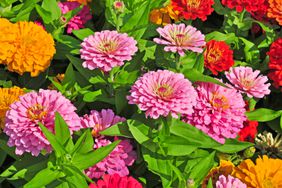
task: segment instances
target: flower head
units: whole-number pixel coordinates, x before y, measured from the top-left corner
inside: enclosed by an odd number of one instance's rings
[[[9,106],[16,101],[19,100],[19,97],[24,94],[24,90],[18,87],[15,86],[11,88],[0,88],[0,125],[1,129],[4,129],[5,125],[5,119],[6,113],[9,109]]]
[[[249,12],[254,12],[258,10],[259,10],[260,6],[262,6],[263,5],[265,0],[221,0],[222,4],[225,6],[226,6],[231,9],[235,8],[237,12],[242,12],[244,8],[245,9]]]
[[[268,65],[270,70],[268,76],[272,81],[273,79],[273,85],[278,88],[282,86],[282,53],[280,53],[282,50],[282,38],[279,38],[271,44],[270,49],[270,51],[266,54],[269,55],[270,60]]]
[[[130,176],[128,177],[129,176],[122,177],[117,174],[113,174],[115,175],[105,175],[103,176],[103,180],[99,180],[95,183],[97,184],[90,184],[89,188],[142,188],[142,186],[137,180]]]
[[[244,127],[242,128],[238,134],[239,136],[238,140],[243,141],[254,142],[255,136],[256,138],[257,130],[258,122],[256,121],[252,121],[246,120],[244,123]]]
[[[217,141],[221,143],[225,143],[225,138],[236,138],[237,134],[243,127],[243,123],[246,119],[245,112],[245,103],[240,93],[238,93],[235,89],[231,88],[227,88],[211,83],[199,83],[196,89],[198,93],[197,103],[194,107],[194,113],[184,116],[184,121],[188,123],[193,125],[204,132]]]
[[[6,114],[6,125],[4,131],[9,137],[8,143],[9,147],[16,146],[16,154],[21,155],[25,152],[29,152],[34,156],[38,156],[41,150],[46,150],[47,152],[51,152],[52,148],[49,142],[45,137],[42,132],[38,124],[40,122],[51,131],[54,132],[54,126],[55,112],[59,112],[68,125],[71,131],[78,130],[80,129],[80,121],[78,116],[75,112],[76,108],[72,105],[70,101],[67,99],[60,93],[54,90],[42,90],[42,89],[37,92],[30,92],[26,94],[21,96],[19,100],[10,105],[10,110]]]
[[[113,174],[117,174],[120,176],[127,176],[129,173],[127,166],[131,166],[134,162],[136,158],[136,153],[133,148],[129,140],[123,139],[119,144],[109,155],[100,162],[93,166],[89,168],[85,171],[86,175],[92,178],[98,178],[102,177],[106,173],[111,175]],[[100,112],[93,110],[91,111],[90,115],[86,115],[81,118],[81,124],[82,128],[92,128],[92,134],[95,138],[94,143],[94,150],[101,147],[106,146],[112,143],[112,139],[108,137],[100,136],[99,132],[119,122],[125,121],[125,118],[120,117],[115,115],[111,109],[104,109]],[[115,140],[119,139],[116,136],[114,139]]]
[[[268,158],[265,154],[261,159],[260,157],[256,159],[256,164],[255,164],[249,159],[242,161],[240,165],[234,169],[234,171],[233,176],[239,179],[249,187],[256,188],[274,188],[282,187],[282,160],[280,159],[276,159]]]
[[[240,67],[230,68],[230,71],[225,73],[225,74],[227,78],[237,90],[243,93],[246,93],[248,97],[251,97],[262,98],[266,95],[270,94],[270,90],[269,89],[270,83],[265,84],[268,80],[269,79],[265,76],[259,75],[261,71],[257,70],[253,71],[252,67],[248,67],[238,66]]]
[[[179,11],[181,16],[185,18],[187,20],[194,20],[197,18],[202,19],[200,20],[205,21],[206,20],[208,15],[210,15],[213,11],[212,4],[213,6],[214,2],[213,0],[171,0],[172,4],[175,10]]]
[[[82,48],[80,51],[82,60],[85,60],[82,66],[91,70],[98,68],[106,72],[110,71],[114,67],[123,65],[125,61],[130,61],[135,53],[138,49],[136,46],[137,42],[133,38],[128,36],[126,33],[122,34],[114,31],[103,30],[105,31],[98,32],[84,39],[84,42],[81,44]]]
[[[114,9],[119,13],[122,13],[123,12],[125,7],[124,2],[120,0],[116,0],[113,5]]]
[[[234,65],[233,54],[233,50],[231,50],[229,46],[224,42],[222,41],[218,41],[212,40],[207,43],[206,51],[204,53],[204,66],[210,70],[211,70],[214,75],[217,75],[218,73],[219,72],[227,70]]]
[[[157,9],[152,10],[150,14],[150,21],[153,23],[160,25],[165,25],[170,24],[172,20],[179,21],[179,15],[178,17],[179,12],[178,11],[174,11],[172,5],[167,5],[167,6]]]
[[[265,131],[263,133],[259,133],[255,139],[256,146],[260,149],[265,151],[269,154],[280,155],[282,156],[282,135],[278,133],[274,139],[272,133]]]
[[[55,52],[54,41],[51,35],[46,32],[42,27],[32,22],[27,22],[23,21],[13,24],[8,22],[10,21],[1,18],[0,21],[0,52],[1,50],[0,59],[0,64],[6,64],[10,72],[16,72],[21,75],[26,72],[30,72],[32,77],[38,76],[40,72],[45,71],[49,66]]]
[[[184,78],[184,75],[166,70],[158,70],[157,72],[151,71],[145,74],[137,80],[130,90],[131,94],[126,98],[129,100],[129,104],[137,104],[142,111],[146,111],[146,115],[156,119],[160,116],[166,117],[171,113],[172,116],[177,118],[179,114],[191,114],[193,111],[193,107],[196,103],[196,99],[197,95],[190,81]]]
[[[235,178],[229,175],[228,175],[227,179],[226,176],[222,175],[221,175],[216,183],[216,188],[247,188],[246,184],[242,183],[238,178]]]
[[[278,24],[282,26],[282,0],[268,0],[269,6],[269,7],[267,11],[267,16],[270,18],[274,18],[278,23]]]
[[[75,16],[71,18],[67,25],[67,33],[72,33],[72,30],[77,30],[83,28],[84,28],[84,26],[87,22],[88,21],[92,19],[92,15],[91,15],[89,7],[85,6],[83,6],[82,10],[75,15]],[[61,9],[62,13],[65,14],[72,10],[73,10],[79,7],[81,3],[73,1],[75,2],[59,2],[58,4]]]
[[[163,38],[154,38],[154,42],[158,44],[166,45],[164,49],[165,51],[178,52],[180,56],[184,56],[184,52],[185,50],[189,50],[195,52],[202,53],[203,51],[203,46],[205,46],[205,38],[203,34],[195,28],[191,26],[185,26],[185,24],[169,24],[162,28],[158,28],[157,31],[161,36]]]

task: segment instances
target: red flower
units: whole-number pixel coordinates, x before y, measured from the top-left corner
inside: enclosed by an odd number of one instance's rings
[[[237,13],[238,12],[242,12],[244,8],[249,12],[254,12],[260,9],[265,0],[222,0],[221,3],[231,9],[236,8]]]
[[[107,175],[107,174],[103,176],[103,180],[97,180],[99,181],[95,184],[91,184],[90,183],[89,188],[142,188],[142,186],[137,180],[132,177],[121,177],[117,174],[111,175]]]
[[[206,20],[208,15],[210,15],[213,11],[212,5],[214,4],[214,0],[171,0],[172,5],[174,10],[177,11],[179,11],[181,17],[184,17],[184,19],[189,20],[196,20],[194,19],[199,18],[203,21],[205,21]]]
[[[254,142],[254,138],[256,137],[257,131],[258,122],[256,121],[250,121],[248,120],[244,122],[244,126],[238,134],[239,136],[238,140],[243,141]]]
[[[282,48],[282,38],[280,38],[273,42],[270,48],[270,51],[266,54],[269,55],[269,60],[270,58],[269,65],[270,72],[268,75],[268,76],[272,81],[273,79],[273,84],[276,88],[280,88],[278,87],[282,86],[282,52],[281,54]]]
[[[257,19],[256,20],[268,22],[271,20],[267,17],[267,11],[269,7],[269,5],[268,0],[263,0],[265,1],[262,4],[258,4],[256,8],[254,9],[256,10],[250,11],[250,12],[253,18]]]
[[[216,75],[221,71],[225,71],[227,70],[234,65],[233,54],[233,50],[231,50],[229,46],[224,42],[223,41],[219,41],[211,40],[206,45],[207,47],[205,52],[204,53],[204,63],[205,67],[211,70],[214,75]]]

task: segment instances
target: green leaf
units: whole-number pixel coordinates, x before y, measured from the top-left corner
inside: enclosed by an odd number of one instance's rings
[[[144,124],[138,121],[132,120],[127,120],[128,126],[131,133],[138,143],[141,144],[146,142],[150,140],[150,138],[148,137],[150,130],[150,128]]]
[[[42,7],[42,8],[51,13],[52,19],[53,20],[59,19],[61,15],[61,10],[56,0],[43,0]]]
[[[282,115],[282,110],[276,111],[269,109],[265,108],[261,108],[250,112],[246,112],[247,118],[252,121],[265,122],[273,120],[277,118]]]
[[[83,101],[88,102],[93,102],[97,100],[97,97],[102,95],[102,91],[100,88],[99,90],[91,92],[88,92],[84,94]]]
[[[85,154],[76,155],[72,162],[73,165],[82,170],[86,169],[96,164],[102,160],[111,153],[120,142],[121,141],[116,141],[108,145],[97,149],[93,151],[89,152]]]
[[[14,19],[11,19],[11,21],[29,21],[29,17],[32,10],[34,9],[37,2],[37,0],[26,0],[21,8]]]
[[[94,34],[94,30],[93,32],[92,30],[88,28],[83,28],[85,29],[73,30],[72,32],[75,36],[81,40],[82,40],[91,35]]]
[[[166,153],[167,155],[176,156],[187,156],[191,154],[191,153],[197,149],[197,146],[187,143],[187,140],[184,139],[180,137],[174,136],[168,136],[170,137],[166,137],[166,138],[164,141],[162,146],[166,148],[167,153]]]
[[[214,0],[214,4],[213,7],[216,13],[220,15],[224,15],[230,11],[229,9],[228,11],[228,8],[223,7],[220,0]]]
[[[212,179],[210,178],[208,182],[207,188],[213,188]]]
[[[235,139],[226,139],[225,143],[223,145],[216,147],[212,148],[215,149],[218,151],[225,153],[235,153],[243,150],[254,145],[253,143],[247,142],[241,142]]]
[[[40,6],[36,4],[35,7],[37,12],[40,16],[42,19],[44,23],[48,24],[52,22],[52,13],[48,11],[47,11]]]
[[[70,55],[66,55],[67,57],[74,66],[81,74],[82,76],[86,78],[86,80],[88,80],[93,76],[96,76],[94,75],[93,75],[93,71],[87,69],[83,67],[82,66],[83,60],[81,60],[81,59]]]
[[[87,153],[93,150],[93,147],[94,143],[93,138],[89,129],[87,129],[79,138],[76,142],[72,152],[72,156],[73,155],[77,153],[82,153],[80,154]]]
[[[128,88],[118,88],[117,90],[116,88],[115,95],[115,105],[117,114],[120,114],[125,107],[127,106],[128,102],[126,98],[127,94],[128,94],[127,89]]]
[[[100,132],[101,135],[112,136],[119,136],[129,138],[133,138],[132,134],[130,133],[129,128],[127,122],[120,122]]]
[[[72,64],[69,64],[65,73],[64,80],[63,78],[62,84],[64,85],[68,83],[69,85],[73,86],[75,84],[76,80],[76,75],[74,71],[73,66]]]

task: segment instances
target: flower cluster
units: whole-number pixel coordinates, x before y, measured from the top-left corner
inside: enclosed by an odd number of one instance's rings
[[[280,38],[273,42],[272,44],[268,53],[267,53],[269,57],[269,62],[268,67],[269,65],[270,72],[268,75],[268,76],[272,81],[273,79],[273,85],[278,88],[282,86],[282,54],[280,53],[279,53],[282,49],[282,38]]]

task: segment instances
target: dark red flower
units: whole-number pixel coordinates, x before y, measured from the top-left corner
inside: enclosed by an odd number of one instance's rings
[[[239,136],[238,140],[243,141],[254,142],[254,138],[256,137],[257,131],[258,122],[256,121],[250,121],[248,120],[244,122],[244,126],[238,134]]]
[[[107,175],[107,174],[103,176],[103,180],[99,180],[95,183],[97,184],[91,184],[90,183],[89,188],[142,188],[142,186],[137,180],[130,176],[128,177],[121,177],[117,174],[111,175]]]
[[[270,70],[268,76],[272,81],[273,79],[273,85],[277,88],[281,87],[282,85],[282,47],[282,38],[280,38],[273,42],[267,55],[269,55],[269,60],[270,60],[268,65]]]
[[[172,5],[174,10],[177,11],[179,11],[180,16],[187,20],[194,20],[198,18],[204,21],[206,20],[208,15],[210,15],[213,11],[212,5],[214,4],[214,0],[171,0]]]
[[[234,65],[233,54],[233,50],[230,49],[229,45],[222,41],[218,41],[212,40],[206,44],[206,49],[204,53],[204,63],[205,67],[212,71],[213,74],[217,76],[218,72],[225,71],[230,70],[228,69]]]

